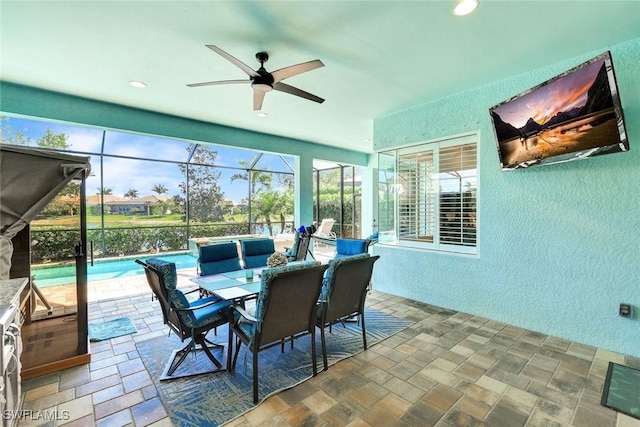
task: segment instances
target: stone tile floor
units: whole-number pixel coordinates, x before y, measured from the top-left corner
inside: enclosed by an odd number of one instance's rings
[[[619,354],[489,320],[374,291],[367,297],[367,305],[413,321],[412,326],[355,356],[331,366],[329,370],[287,391],[271,396],[255,409],[230,422],[228,426],[457,426],[514,427],[519,426],[640,427],[640,421],[604,407],[599,403],[608,362],[612,361],[640,368],[640,359]],[[135,346],[136,342],[167,334],[157,302],[152,301],[143,275],[100,284],[96,282],[91,285],[103,289],[90,298],[90,321],[128,316],[138,328],[138,333],[91,344],[92,363],[28,380],[23,383],[24,411],[29,411],[19,422],[20,426],[44,425],[91,426],[147,425],[168,427],[172,424]],[[194,272],[182,270],[179,277],[180,287],[193,287],[187,277]],[[106,297],[105,286],[119,294],[118,298]],[[52,414],[64,419],[48,421],[41,418]]]

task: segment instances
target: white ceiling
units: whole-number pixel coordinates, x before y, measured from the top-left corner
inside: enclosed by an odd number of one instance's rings
[[[206,121],[371,153],[372,139],[374,118],[596,50],[605,50],[614,44],[640,36],[640,1],[516,1],[482,0],[474,15],[458,18],[450,13],[455,1],[226,1],[0,1],[1,80]],[[213,80],[242,79],[248,76],[220,56],[204,46],[212,43],[256,69],[255,52],[266,50],[272,56],[265,67],[270,71],[319,58],[326,66],[291,78],[285,82],[326,99],[322,105],[280,92],[267,93],[263,107],[269,118],[258,118],[253,111],[250,85],[232,85],[189,88],[185,84]],[[144,89],[135,89],[127,82],[140,79],[149,85]]]

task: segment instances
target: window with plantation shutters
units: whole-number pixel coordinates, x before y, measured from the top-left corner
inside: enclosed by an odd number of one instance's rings
[[[436,224],[437,184],[435,178],[434,152],[430,150],[425,151],[407,152],[398,156],[397,173],[399,184],[399,207],[398,217],[399,221],[398,234],[399,239],[428,242],[433,242]]]
[[[477,241],[477,139],[476,135],[463,137],[416,145],[379,153],[379,212],[380,242],[398,245],[466,253],[476,253]],[[390,205],[393,204],[393,215],[390,215]]]

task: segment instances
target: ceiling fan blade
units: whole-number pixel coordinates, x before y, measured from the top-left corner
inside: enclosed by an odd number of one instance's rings
[[[273,84],[273,89],[279,91],[287,93],[301,97],[318,103],[323,103],[324,99],[312,94],[292,86],[280,82]]]
[[[214,45],[205,45],[210,49],[219,54],[232,63],[242,70],[251,77],[256,77],[260,75],[250,67],[231,55]]]
[[[271,73],[274,79],[274,82],[278,82],[290,77],[309,71],[319,68],[325,65],[318,59],[311,61],[307,62],[282,68]]]
[[[265,92],[256,90],[254,90],[253,106],[253,110],[256,111],[261,110],[263,102],[265,96]]]
[[[248,79],[243,79],[245,80],[234,80],[214,81],[198,83],[187,84],[188,87],[192,87],[209,86],[213,85],[232,84],[249,83],[252,81]]]

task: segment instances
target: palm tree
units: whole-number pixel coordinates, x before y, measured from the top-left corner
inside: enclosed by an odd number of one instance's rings
[[[157,184],[152,187],[151,191],[157,193],[159,196],[163,194],[168,192],[168,188],[165,185],[161,184]],[[161,213],[164,214],[167,210],[167,205],[165,201],[165,200],[158,198],[157,206],[159,206],[161,210]]]
[[[286,215],[293,212],[294,208],[294,196],[292,188],[287,188],[281,195],[281,203],[279,204],[280,212],[279,212],[281,227],[280,231],[284,233],[286,220]]]
[[[261,217],[265,220],[269,231],[269,235],[273,235],[273,230],[271,222],[271,215],[278,210],[278,206],[280,202],[280,198],[278,192],[269,192],[265,193],[261,193],[261,197],[254,200],[252,204],[252,214],[257,222]]]
[[[168,188],[162,184],[157,184],[152,187],[151,191],[156,193],[159,195],[161,195],[168,192]]]
[[[243,180],[248,182],[250,186],[251,198],[249,202],[251,208],[251,212],[256,221],[261,217],[265,219],[270,235],[274,235],[271,222],[271,216],[277,213],[281,204],[279,193],[272,190],[272,184],[273,174],[262,171],[254,171],[249,169],[249,162],[243,160],[238,163],[245,169],[245,173],[238,173],[231,176],[231,182],[238,180]]]
[[[246,169],[246,172],[242,173],[235,174],[231,176],[231,183],[238,179],[242,180],[249,181],[249,175],[251,175],[251,184],[253,192],[256,192],[262,188],[270,189],[272,181],[272,174],[267,172],[261,171],[254,171],[249,169],[249,162],[243,160],[238,162],[242,167]]]
[[[124,195],[125,198],[134,199],[138,197],[138,190],[133,189],[129,189]]]

